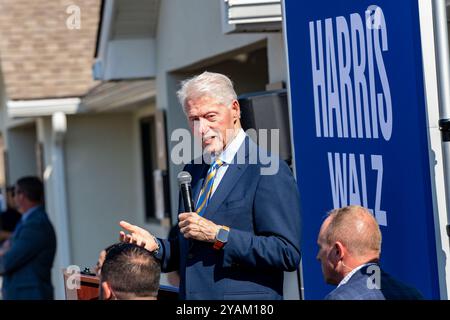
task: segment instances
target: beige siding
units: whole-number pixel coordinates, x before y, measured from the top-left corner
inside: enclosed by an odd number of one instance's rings
[[[12,100],[27,99],[51,98],[83,95],[93,84],[91,68],[94,56],[99,18],[100,0],[56,0],[44,1],[22,0],[0,0],[0,56],[6,84],[8,98]],[[81,28],[71,30],[67,28],[66,21],[70,16],[66,11],[67,7],[72,4],[80,6]]]

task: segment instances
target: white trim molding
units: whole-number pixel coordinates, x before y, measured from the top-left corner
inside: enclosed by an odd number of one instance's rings
[[[9,100],[7,103],[8,115],[10,118],[25,117],[30,117],[49,116],[57,112],[62,112],[66,114],[73,114],[77,113],[80,107],[80,98],[64,98],[62,99],[51,99],[29,100]]]
[[[281,0],[221,0],[222,22],[222,29],[224,34],[247,32],[280,32],[282,25],[282,13]]]
[[[156,99],[156,79],[144,79],[142,80],[132,80],[112,81],[104,82],[92,89],[82,98],[80,112],[101,112],[117,110],[130,110],[130,108],[139,104],[140,103]]]
[[[138,1],[135,3],[123,1],[109,0],[111,1],[103,1],[105,5],[103,9],[99,37],[97,43],[97,52],[93,66],[93,78],[96,80],[108,81],[112,80],[135,79],[154,77],[156,76],[156,40],[155,40],[157,21],[160,0],[154,0]],[[141,12],[147,12],[146,18],[139,13]],[[151,9],[151,13],[146,11]],[[149,19],[151,22],[149,26]]]

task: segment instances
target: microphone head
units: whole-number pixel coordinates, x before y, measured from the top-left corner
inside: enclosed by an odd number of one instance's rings
[[[189,172],[183,171],[178,174],[177,178],[180,185],[184,184],[188,184],[191,183],[192,179],[192,178]]]

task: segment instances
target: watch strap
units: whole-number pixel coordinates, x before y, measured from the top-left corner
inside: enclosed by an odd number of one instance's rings
[[[226,243],[217,239],[217,235],[216,238],[216,239],[213,245],[213,249],[218,250],[222,249],[225,244]],[[222,229],[226,230],[228,233],[230,230],[230,228],[226,226],[221,226],[220,230],[219,228],[219,233],[221,228]]]

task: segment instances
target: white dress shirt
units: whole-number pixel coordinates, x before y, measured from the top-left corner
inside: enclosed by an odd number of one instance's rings
[[[367,263],[362,265],[361,265],[355,268],[344,277],[341,281],[337,287],[341,287],[339,286],[346,284],[355,273],[364,267],[374,264],[376,263]]]
[[[241,128],[237,134],[234,138],[222,152],[218,157],[224,164],[218,169],[215,177],[213,186],[210,198],[212,196],[219,185],[230,164],[244,141],[246,137],[245,131]],[[216,156],[211,156],[212,163],[216,160]]]

